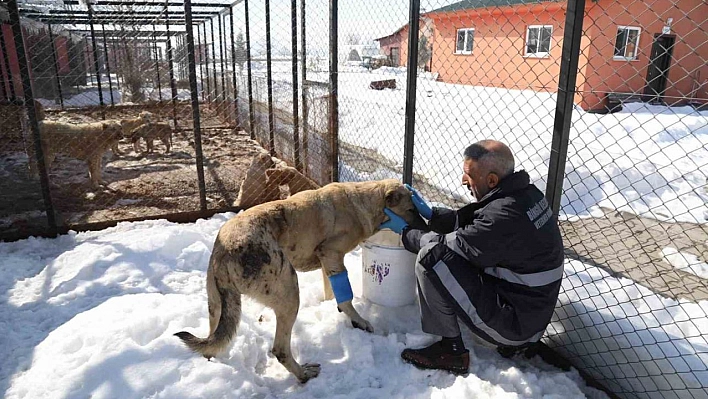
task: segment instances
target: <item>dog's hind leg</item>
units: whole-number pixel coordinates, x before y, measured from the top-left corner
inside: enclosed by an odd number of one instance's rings
[[[291,346],[291,332],[298,313],[299,305],[299,292],[297,276],[293,267],[287,262],[283,264],[284,269],[277,280],[277,291],[271,291],[266,287],[264,292],[258,297],[264,304],[274,310],[277,324],[272,353],[284,367],[296,376],[300,382],[304,383],[310,379],[318,376],[320,371],[320,365],[315,363],[298,364],[292,355]],[[271,289],[276,290],[276,286]]]

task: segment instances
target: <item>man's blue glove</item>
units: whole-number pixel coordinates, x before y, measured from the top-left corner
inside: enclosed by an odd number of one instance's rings
[[[405,183],[405,187],[413,193],[411,197],[413,203],[420,215],[426,219],[430,220],[432,216],[432,211],[431,207],[427,204],[418,191],[411,186]]]
[[[383,223],[378,227],[381,229],[388,228],[396,233],[401,234],[403,229],[408,226],[407,222],[388,208],[383,209],[385,213],[389,218],[390,220]]]

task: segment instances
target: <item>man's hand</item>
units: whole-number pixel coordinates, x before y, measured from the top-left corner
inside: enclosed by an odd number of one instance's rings
[[[420,215],[424,217],[425,219],[429,220],[432,216],[432,211],[431,207],[427,204],[418,191],[411,186],[405,183],[405,187],[412,192],[412,201]]]
[[[408,226],[407,222],[388,208],[383,209],[385,213],[390,219],[379,226],[380,229],[388,228],[396,233],[401,234],[403,229]]]

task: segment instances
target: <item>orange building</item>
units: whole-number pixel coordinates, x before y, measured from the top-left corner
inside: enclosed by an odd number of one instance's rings
[[[587,0],[584,17],[575,102],[585,109],[605,109],[608,94],[625,99],[631,95],[649,101],[663,100],[666,104],[708,103],[708,5],[705,0],[657,0],[650,2],[635,0]],[[558,85],[567,1],[529,0],[466,0],[421,14],[421,28],[431,21],[432,29],[420,30],[431,45],[432,57],[427,63],[441,81],[450,83],[555,92]],[[378,40],[383,53],[399,60],[399,65],[405,66],[407,61],[408,25],[391,34]]]

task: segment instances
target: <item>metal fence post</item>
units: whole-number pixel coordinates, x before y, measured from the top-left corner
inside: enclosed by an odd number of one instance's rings
[[[338,53],[338,0],[330,0],[330,13],[329,60],[329,130],[331,138],[332,181],[335,182],[339,181],[339,166],[338,164],[339,152],[338,129],[339,131],[338,116]]]
[[[47,23],[49,36],[51,43],[54,69],[57,88],[57,92],[60,103],[60,106],[63,111],[64,105],[63,98],[61,81],[56,50],[55,43],[55,39],[52,30],[52,25],[49,23]],[[0,36],[3,34],[0,32]]]
[[[210,24],[211,40],[211,47],[213,75],[213,79],[214,95],[213,97],[215,101],[218,100],[219,93],[218,90],[218,82],[216,64],[215,42],[214,29],[214,23],[212,18],[209,19]]]
[[[223,30],[222,41],[223,45],[222,62],[222,77],[224,89],[224,95],[223,99],[225,104],[224,105],[224,112],[227,116],[227,104],[229,96],[228,91],[228,79],[226,74],[229,63],[229,56],[226,27],[227,23],[226,19],[227,17],[226,13],[221,15],[222,20]]]
[[[301,61],[302,65],[301,69],[303,86],[301,95],[302,97],[302,132],[302,159],[305,161],[301,161],[303,170],[302,171],[307,175],[309,162],[308,155],[308,117],[307,94],[307,87],[306,83],[307,73],[306,30],[306,0],[301,0],[301,8],[300,12],[301,22],[300,26],[301,32]]]
[[[218,25],[219,38],[220,60],[221,75],[222,97],[222,102],[225,102],[226,98],[225,85],[224,60],[224,48],[223,41],[224,37],[222,27],[222,14],[217,15]]]
[[[89,42],[87,37],[83,36],[83,40],[84,44],[83,46],[82,62],[85,69],[85,75],[88,75],[88,83],[93,86],[94,78],[93,73],[90,73],[90,69],[89,52]],[[79,90],[79,85],[77,82],[77,93]]]
[[[153,48],[155,56],[155,63],[157,83],[158,93],[158,98],[160,102],[164,99],[162,97],[161,86],[161,79],[159,67],[159,57],[158,52],[156,32],[156,28],[155,24],[152,24],[153,30]]]
[[[412,185],[413,171],[414,144],[417,77],[418,63],[418,56],[420,0],[410,0],[409,11],[408,53],[407,68],[406,102],[405,117],[404,153],[403,166],[403,182]]]
[[[203,58],[202,54],[203,50],[203,46],[201,44],[201,35],[199,25],[196,26],[198,49],[199,73],[200,71],[201,91],[200,89],[202,101],[204,101],[204,84],[203,80],[204,76],[203,71]],[[195,63],[197,56],[195,53]],[[195,70],[196,72],[196,67]]]
[[[116,49],[115,39],[114,37],[111,41],[111,46],[113,54],[114,61],[113,65],[116,70],[116,87],[119,91],[120,89],[120,75],[118,72],[120,69],[118,63],[118,53]],[[122,102],[122,98],[121,96],[121,100]]]
[[[232,79],[233,93],[234,119],[235,128],[234,133],[240,126],[240,122],[238,104],[238,92],[237,88],[236,67],[236,54],[234,36],[234,10],[233,5],[230,9],[230,26],[231,48]]]
[[[204,74],[202,77],[202,81],[206,77],[207,90],[206,91],[206,102],[210,102],[211,95],[210,78],[208,69],[209,63],[208,38],[206,32],[206,21],[201,25],[203,26],[204,38],[203,50],[204,52]]]
[[[270,0],[265,0],[266,32],[266,51],[267,87],[269,131],[269,148],[271,156],[276,156],[275,145],[275,124],[273,108],[272,78],[271,29]]]
[[[189,71],[190,89],[194,129],[193,127],[198,182],[200,201],[200,210],[207,210],[205,177],[204,172],[201,135],[199,101],[197,89],[197,83],[194,53],[194,40],[192,28],[191,0],[185,0],[184,4],[185,18],[185,22],[187,37],[187,44]]]
[[[171,40],[171,36],[169,22],[169,17],[168,8],[169,0],[166,0],[164,8],[165,15],[166,37],[166,49],[168,61],[170,85],[171,91],[171,97],[173,116],[174,126],[177,130],[177,114],[176,107],[177,95],[177,91],[175,82],[173,60],[173,52]],[[191,26],[191,24],[187,24],[184,26]]]
[[[3,54],[2,60],[4,69],[7,74],[9,93],[9,100],[16,100],[16,90],[14,86],[14,81],[10,67],[9,57],[6,44],[5,43],[4,34],[0,30],[0,50]]]
[[[9,96],[7,95],[5,85],[5,77],[4,70],[0,64],[0,97],[7,100]],[[0,31],[0,35],[2,34]]]
[[[553,212],[557,216],[560,210],[560,204],[563,186],[573,105],[583,25],[585,0],[569,0],[566,14],[557,99],[549,164],[546,193],[546,197],[550,201]]]
[[[206,97],[207,103],[210,103],[212,94],[211,91],[211,79],[209,69],[208,71],[209,65],[209,56],[212,55],[209,49],[209,44],[206,27],[207,21],[205,20],[203,24],[204,39],[205,63],[205,73],[207,81],[207,88]]]
[[[102,32],[103,43],[104,53],[104,57],[106,69],[108,80],[110,97],[111,101],[111,105],[114,106],[115,104],[114,100],[112,80],[110,70],[110,65],[108,53],[108,49],[106,40],[105,27],[103,23],[101,24]]]
[[[298,79],[297,34],[297,0],[291,0],[291,45],[293,90],[292,94],[293,104],[293,129],[294,159],[296,170],[302,171],[302,166],[300,156],[299,120],[298,87]]]
[[[93,17],[93,12],[90,0],[87,4],[92,46],[93,58],[97,82],[99,102],[101,111],[102,119],[106,120],[105,119],[105,105],[103,97],[101,80],[100,73],[100,64],[98,58]]]
[[[255,122],[255,114],[253,98],[252,78],[251,57],[250,34],[249,11],[249,0],[245,0],[245,14],[246,36],[247,67],[248,84],[247,82],[248,89],[249,109],[249,116],[250,138],[254,141],[256,137],[254,128]]]
[[[17,4],[17,0],[10,0],[7,4],[12,27],[16,52],[22,80],[23,94],[25,106],[29,121],[29,126],[33,139],[37,165],[39,171],[40,183],[49,231],[52,236],[57,233],[57,223],[50,190],[48,174],[46,167],[38,121],[36,111],[34,105],[34,101],[30,70],[24,46],[24,41],[19,12]]]

